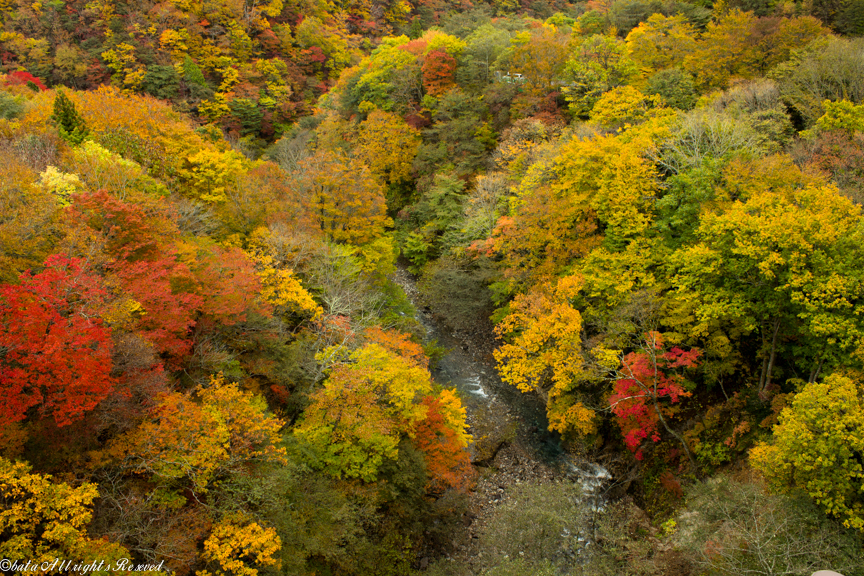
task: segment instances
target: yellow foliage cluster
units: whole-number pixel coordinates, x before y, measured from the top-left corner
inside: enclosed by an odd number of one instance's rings
[[[101,54],[108,66],[114,73],[112,77],[115,83],[121,87],[125,92],[134,92],[140,87],[145,75],[145,70],[143,65],[137,62],[134,53],[135,47],[125,42],[122,42]]]
[[[304,205],[311,218],[331,241],[351,244],[357,246],[371,242],[383,235],[385,227],[393,224],[386,212],[386,205],[382,188],[365,165],[357,159],[330,152],[321,151],[301,163],[302,176],[298,179],[298,185],[304,197]]]
[[[255,264],[257,273],[262,285],[260,296],[277,308],[277,312],[288,313],[298,313],[313,320],[320,318],[324,312],[294,274],[293,270],[280,266],[272,253],[272,248],[267,241],[271,235],[269,231],[263,228],[258,228],[250,237],[250,246],[247,253]]]
[[[175,185],[182,194],[209,204],[225,202],[232,190],[238,186],[238,180],[254,165],[218,138],[205,138],[166,104],[151,97],[122,94],[116,87],[104,86],[90,92],[72,92],[68,95],[87,125],[95,128],[95,140],[108,139],[116,146],[136,151],[140,159],[139,163],[121,157],[95,142],[74,153],[73,163],[80,169],[79,174],[92,186],[105,187],[116,193],[121,193],[136,180],[144,177],[138,165],[144,165],[151,176]],[[46,91],[32,96],[26,112],[19,121],[17,129],[20,133],[39,132],[50,123],[54,98],[54,91]]]
[[[445,426],[454,431],[461,447],[466,447],[472,440],[472,436],[465,431],[467,427],[466,422],[467,413],[465,407],[453,389],[443,389],[438,395],[438,399],[440,403],[439,410],[444,420]]]
[[[642,235],[651,222],[650,201],[657,193],[656,170],[643,156],[647,142],[628,142],[622,137],[605,136],[581,141],[575,140],[564,146],[556,162],[558,176],[552,187],[558,194],[576,195],[583,198],[583,202],[595,210],[600,220],[607,223],[606,242],[618,248],[626,241]]]
[[[840,374],[834,374],[825,378],[824,382],[808,384],[781,413],[770,444],[760,444],[751,451],[750,458],[753,465],[779,490],[803,489],[828,513],[841,520],[848,527],[864,531],[864,465],[860,462],[864,449],[864,390],[858,381]]]
[[[312,395],[312,402],[293,432],[312,447],[316,455],[313,464],[336,478],[359,478],[365,481],[374,481],[384,460],[398,456],[398,444],[403,436],[413,437],[415,424],[426,417],[427,408],[421,402],[422,398],[434,393],[429,372],[412,361],[392,353],[377,343],[371,343],[351,353],[343,363],[337,364],[324,384],[324,388]],[[450,398],[450,420],[458,420],[459,414],[454,402],[455,398]]]
[[[241,513],[227,515],[216,525],[204,544],[203,559],[219,566],[212,571],[202,570],[196,572],[197,576],[257,576],[259,570],[252,566],[265,567],[278,567],[280,562],[272,557],[281,549],[281,540],[273,528],[265,528]]]
[[[43,172],[39,174],[40,179],[39,184],[41,187],[55,196],[60,206],[69,206],[71,202],[71,196],[82,189],[82,184],[80,179],[77,174],[73,174],[61,172],[54,166],[49,165]]]
[[[83,180],[89,190],[95,190],[104,189],[122,199],[127,197],[130,189],[137,189],[142,192],[160,188],[153,180],[147,176],[145,172],[139,164],[108,150],[92,140],[88,140],[71,150],[71,164],[74,170]]]
[[[575,402],[568,406],[573,398],[566,396],[560,396],[560,401],[554,402],[548,407],[547,414],[549,421],[549,429],[563,434],[571,432],[581,436],[585,436],[596,432],[596,415],[595,411],[585,406],[580,402]]]
[[[369,168],[383,183],[395,184],[410,180],[412,173],[412,163],[421,142],[419,131],[409,126],[397,115],[375,109],[359,127],[356,151],[358,155]]]
[[[211,481],[217,473],[251,461],[284,462],[285,448],[277,446],[280,440],[278,432],[285,423],[266,414],[266,404],[262,398],[240,390],[236,384],[226,384],[222,375],[212,376],[209,386],[199,390],[200,404],[184,393],[175,392],[165,395],[153,413],[153,420],[144,421],[138,428],[116,439],[110,449],[111,454],[130,463],[135,471],[165,478],[187,478],[196,492],[206,492]]]
[[[183,156],[183,160],[176,172],[183,191],[190,197],[200,199],[207,203],[217,203],[224,202],[227,198],[227,188],[236,187],[238,178],[244,170],[246,161],[244,157],[235,151],[222,151],[211,148],[204,148],[196,151],[190,151]]]
[[[111,307],[101,316],[108,324],[113,326],[129,328],[133,318],[146,313],[141,303],[129,297],[119,298],[113,302]]]
[[[20,274],[29,269],[38,267],[51,252],[59,235],[61,206],[59,198],[37,184],[37,174],[7,150],[0,148],[0,282],[16,282]]]
[[[582,316],[569,302],[581,290],[582,280],[579,276],[568,276],[555,281],[549,281],[515,297],[510,307],[510,312],[496,327],[496,333],[506,340],[495,353],[499,373],[504,381],[517,387],[524,392],[536,391],[546,398],[550,413],[550,428],[562,431],[574,429],[584,433],[594,430],[589,410],[564,398],[572,390],[582,373]]]
[[[92,517],[91,504],[99,494],[96,484],[86,483],[76,488],[64,483],[55,483],[50,476],[30,473],[30,466],[0,457],[0,532],[3,536],[0,546],[0,557],[20,561],[32,560],[37,566],[45,562],[50,566],[57,557],[82,561],[105,560],[108,565],[113,564],[112,560],[128,556],[128,552],[120,546],[100,540],[92,540],[86,536],[86,528]]]

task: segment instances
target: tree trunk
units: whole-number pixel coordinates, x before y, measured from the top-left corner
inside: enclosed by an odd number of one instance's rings
[[[820,360],[817,366],[812,371],[808,380],[808,383],[814,383],[816,379],[819,375],[822,367],[824,363],[824,357],[820,359]]]
[[[774,326],[769,357],[767,360],[767,366],[763,361],[763,374],[760,382],[759,397],[764,401],[767,397],[766,391],[770,387],[771,383],[772,374],[776,356],[776,347],[780,326],[780,320],[778,319],[774,321]]]
[[[695,461],[685,440],[670,428],[662,414],[656,396],[653,399],[654,409],[667,432],[679,441],[688,457],[695,474],[697,478],[702,479]]]

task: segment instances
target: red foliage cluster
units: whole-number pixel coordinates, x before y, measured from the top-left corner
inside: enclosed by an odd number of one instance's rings
[[[801,163],[811,163],[828,174],[838,185],[842,192],[857,202],[864,200],[864,133],[855,133],[852,137],[840,130],[833,130],[819,134],[813,141],[802,140],[797,143],[792,151],[793,156]]]
[[[421,56],[426,50],[428,43],[426,40],[418,39],[414,39],[398,47],[399,49],[410,53],[416,56]]]
[[[663,344],[659,333],[650,333],[645,340],[650,343],[649,350],[629,353],[623,358],[622,367],[625,377],[616,380],[612,394],[609,398],[609,404],[624,437],[625,444],[630,451],[634,452],[637,459],[642,459],[642,452],[639,448],[643,441],[649,438],[655,443],[661,439],[657,427],[660,420],[660,411],[665,409],[658,403],[665,398],[673,404],[690,395],[680,384],[680,375],[670,374],[663,372],[670,369],[696,367],[700,352],[697,348],[687,351],[674,347],[666,352],[661,352]]]
[[[203,298],[195,292],[195,278],[187,265],[179,260],[176,248],[159,242],[171,239],[171,230],[157,228],[141,207],[125,203],[103,191],[93,193],[76,195],[70,215],[73,221],[84,224],[102,236],[107,255],[112,259],[107,263],[107,269],[115,274],[122,289],[141,305],[144,313],[137,318],[138,330],[162,352],[178,358],[191,352],[190,330],[195,324],[194,313],[202,304]]]
[[[427,93],[434,96],[442,94],[454,85],[454,75],[457,63],[455,59],[444,51],[440,50],[433,50],[427,54],[422,66],[423,82],[424,87]]]
[[[86,271],[81,260],[55,254],[46,261],[46,270],[36,275],[27,272],[21,276],[19,285],[5,285],[0,288],[0,375],[0,391],[4,399],[0,406],[0,418],[10,423],[24,420],[29,409],[38,406],[40,415],[52,416],[58,426],[68,425],[93,408],[113,390],[114,380],[110,377],[112,344],[109,331],[98,316],[106,295],[99,278]]]
[[[40,79],[34,76],[30,73],[26,71],[15,71],[7,74],[7,77],[4,82],[4,86],[30,86],[31,84],[41,91],[47,90],[47,88]]]
[[[659,477],[661,484],[667,491],[678,499],[683,498],[684,493],[680,483],[669,470],[665,470]]]
[[[261,287],[252,264],[241,249],[202,245],[191,259],[188,254],[182,257],[177,247],[178,231],[161,214],[147,214],[144,208],[123,202],[103,191],[75,196],[70,216],[73,222],[87,226],[102,238],[106,255],[110,258],[105,268],[115,276],[121,289],[139,304],[144,312],[136,316],[137,330],[163,353],[177,359],[187,355],[192,349],[191,331],[201,314],[223,324],[231,325],[246,319],[246,312],[251,309],[267,315],[268,309],[258,306],[256,299]]]

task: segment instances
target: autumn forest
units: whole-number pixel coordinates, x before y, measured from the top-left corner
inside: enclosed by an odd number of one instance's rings
[[[183,575],[307,576],[808,575],[819,569],[864,574],[864,0],[294,0],[0,0],[0,555],[3,573],[170,573]],[[514,398],[539,405],[540,414],[487,425],[441,367],[452,352],[432,335],[429,324],[459,340]],[[600,471],[596,496],[574,477],[575,463]],[[554,463],[531,454],[532,437],[559,451]],[[526,466],[544,473],[517,479]]]

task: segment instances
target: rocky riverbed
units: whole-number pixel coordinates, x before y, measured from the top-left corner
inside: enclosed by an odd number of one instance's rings
[[[468,421],[474,441],[470,448],[472,461],[479,475],[474,491],[470,494],[468,510],[463,518],[464,530],[454,535],[453,548],[448,557],[464,565],[480,564],[482,557],[479,535],[496,509],[514,496],[513,488],[522,484],[577,483],[583,490],[585,507],[597,507],[602,500],[604,488],[610,477],[604,468],[589,462],[578,462],[565,452],[556,433],[549,432],[543,402],[534,395],[523,394],[500,380],[494,366],[493,353],[495,342],[490,323],[479,318],[474,329],[452,329],[425,304],[413,277],[406,270],[399,268],[394,278],[418,309],[418,319],[426,329],[427,337],[447,350],[433,372],[435,379],[443,385],[452,385],[459,391],[468,414]]]

